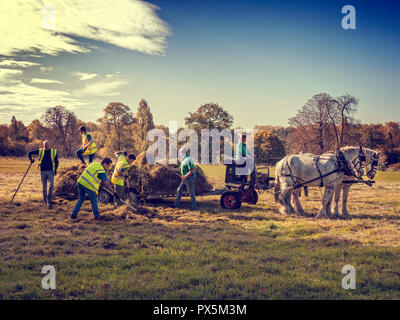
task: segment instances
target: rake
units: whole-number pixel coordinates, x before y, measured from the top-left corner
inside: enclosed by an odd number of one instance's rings
[[[16,195],[19,190],[19,189],[23,182],[29,170],[33,163],[34,162],[31,162],[23,177],[21,181],[10,202],[10,204],[12,203]]]

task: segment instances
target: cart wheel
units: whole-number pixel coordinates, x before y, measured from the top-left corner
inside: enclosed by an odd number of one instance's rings
[[[241,198],[240,193],[237,192],[227,191],[221,195],[220,203],[222,208],[231,209],[239,209],[241,206]]]
[[[112,200],[112,196],[107,192],[103,190],[100,190],[98,194],[98,201],[103,204],[108,204]]]
[[[253,189],[252,192],[251,200],[248,202],[251,204],[257,204],[258,200],[258,195],[257,191]]]
[[[138,191],[134,188],[129,188],[125,190],[125,199],[127,200],[131,203],[142,204],[145,202],[143,198]]]

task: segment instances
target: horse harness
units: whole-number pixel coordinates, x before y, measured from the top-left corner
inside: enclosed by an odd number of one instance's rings
[[[321,156],[314,156],[313,158],[320,177],[307,181],[305,181],[300,178],[293,175],[292,170],[288,162],[288,160],[286,157],[286,165],[289,170],[289,174],[283,174],[283,165],[281,169],[281,174],[287,177],[291,177],[294,184],[296,179],[303,181],[299,184],[295,184],[294,189],[298,189],[307,184],[315,181],[320,179],[320,187],[324,186],[323,182],[323,178],[330,175],[340,171],[346,175],[355,177],[356,179],[360,179],[354,172],[354,171],[351,167],[358,171],[357,169],[357,165],[360,165],[360,171],[362,167],[362,162],[366,161],[365,155],[361,147],[360,148],[358,157],[349,163],[343,154],[340,150],[335,154],[337,168],[329,173],[323,175],[318,165]]]

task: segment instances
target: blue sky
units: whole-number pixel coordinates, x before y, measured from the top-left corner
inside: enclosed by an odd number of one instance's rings
[[[37,26],[43,16],[43,2],[32,0],[34,6],[19,9],[10,4],[8,10],[22,12],[31,18],[20,21],[34,21],[10,34],[0,47],[0,123],[8,122],[12,114],[27,122],[39,117],[46,108],[61,104],[75,112],[84,121],[96,121],[109,101],[119,101],[129,105],[134,112],[141,98],[147,99],[157,123],[167,125],[169,120],[177,120],[179,125],[184,125],[184,118],[205,102],[217,102],[234,116],[235,126],[251,128],[258,124],[287,125],[287,121],[312,95],[324,92],[336,96],[346,93],[352,94],[361,99],[357,118],[364,122],[400,121],[400,21],[400,4],[390,1],[197,1],[149,1],[159,9],[142,2],[126,0],[113,1],[113,7],[102,6],[102,1],[87,1],[83,12],[81,0],[69,1],[70,6],[65,6],[62,0],[53,1],[56,17],[55,31],[63,32],[63,39]],[[348,3],[356,8],[356,30],[343,30],[341,26],[341,8]],[[7,27],[5,19],[0,19],[2,34]],[[6,10],[0,8],[0,17],[10,17]],[[15,39],[24,39],[19,43],[15,44]],[[23,65],[24,61],[35,65]]]

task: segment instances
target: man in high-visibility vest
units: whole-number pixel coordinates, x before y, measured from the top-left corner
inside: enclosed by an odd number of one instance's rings
[[[190,156],[187,150],[185,157],[182,161],[180,166],[181,172],[181,182],[177,190],[177,196],[174,205],[174,207],[178,208],[180,204],[180,200],[183,192],[183,187],[185,186],[191,197],[192,203],[192,210],[197,210],[197,204],[195,194],[195,186],[196,174],[194,162]]]
[[[34,155],[37,155],[38,164],[37,168],[41,171],[41,177],[43,192],[43,200],[45,205],[51,209],[53,204],[52,200],[54,184],[54,177],[56,174],[59,163],[57,151],[58,150],[50,148],[50,144],[48,140],[43,141],[43,148],[36,150],[29,151],[27,154],[32,164],[35,160],[31,157]],[[49,189],[47,193],[47,180],[49,183]]]
[[[76,152],[77,157],[81,160],[82,164],[86,164],[83,155],[88,155],[89,161],[90,164],[92,162],[96,152],[97,152],[98,148],[90,133],[87,130],[85,126],[81,126],[80,128],[80,132],[82,137],[82,148],[78,149]]]
[[[102,182],[106,188],[112,191],[112,186],[107,177],[106,171],[110,169],[112,162],[111,158],[104,158],[101,163],[95,162],[90,163],[86,169],[79,178],[77,182],[78,192],[79,197],[77,202],[73,210],[71,217],[73,219],[77,218],[77,215],[87,195],[91,203],[92,209],[95,219],[101,219],[98,208],[97,196],[99,188]],[[114,197],[118,199],[119,197],[117,193],[114,193]]]
[[[118,205],[121,205],[122,203],[120,199],[125,200],[125,178],[130,168],[130,164],[136,159],[135,155],[132,152],[128,155],[126,151],[115,152],[115,156],[117,157],[117,161],[111,181],[114,186],[115,186],[115,190],[120,197],[117,202]]]

